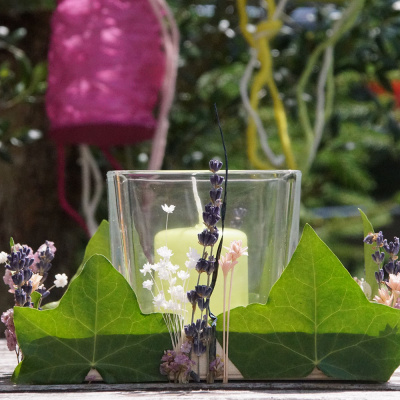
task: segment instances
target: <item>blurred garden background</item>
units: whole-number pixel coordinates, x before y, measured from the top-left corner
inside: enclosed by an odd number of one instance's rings
[[[376,229],[383,230],[388,239],[400,234],[400,0],[304,1],[290,0],[285,2],[278,31],[269,42],[274,84],[279,98],[274,100],[270,86],[256,92],[260,120],[268,136],[269,149],[276,154],[283,153],[280,126],[275,113],[278,100],[284,109],[291,151],[297,168],[303,171],[301,226],[309,222],[353,275],[361,276],[363,266],[362,225],[358,207],[367,214]],[[47,239],[55,242],[57,250],[50,279],[57,273],[73,274],[80,264],[88,236],[60,207],[57,195],[56,150],[48,136],[49,123],[45,110],[45,95],[47,84],[47,59],[50,37],[50,20],[56,5],[56,0],[32,0],[28,2],[0,0],[0,251],[9,251],[9,239],[29,245],[35,250]],[[258,139],[250,143],[248,136],[248,117],[240,91],[240,85],[252,55],[240,27],[238,2],[231,0],[167,0],[180,32],[180,49],[175,97],[169,117],[170,124],[162,169],[205,169],[211,157],[222,157],[222,148],[213,105],[217,105],[225,137],[231,169],[275,168],[267,158]],[[113,156],[127,169],[147,169],[152,142],[113,148]],[[77,148],[69,146],[66,155],[67,199],[79,210],[81,191],[81,173]],[[246,1],[247,31],[253,33],[268,16],[268,1]],[[93,153],[105,179],[106,172],[112,168],[100,151],[93,147]],[[99,221],[107,218],[107,197],[105,191],[96,215]],[[0,297],[1,311],[13,302],[4,285]],[[319,92],[325,67],[325,93],[322,116]],[[350,11],[354,12],[346,27],[338,24]],[[331,56],[330,63],[324,64],[325,57]],[[132,53],[131,62],[135,63],[136,55]],[[254,81],[250,78],[248,90]],[[329,44],[331,53],[325,51]]]

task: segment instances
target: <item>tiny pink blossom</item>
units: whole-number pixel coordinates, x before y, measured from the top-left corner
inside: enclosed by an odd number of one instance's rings
[[[2,322],[6,325],[5,336],[7,341],[7,345],[9,350],[12,351],[16,350],[17,343],[13,318],[13,314],[14,312],[13,307],[2,314],[1,319]]]
[[[391,289],[400,293],[400,273],[396,274],[398,275],[390,274],[389,276],[389,280],[388,285]]]
[[[383,288],[378,289],[379,295],[376,295],[373,300],[380,304],[383,304],[388,306],[392,306],[393,300],[393,294],[390,294],[386,286],[382,287]]]
[[[228,273],[238,262],[231,259],[229,253],[225,256],[221,256],[219,260],[218,261],[221,268],[225,277],[226,277]]]
[[[14,330],[13,314],[14,312],[13,308],[11,308],[6,311],[2,313],[1,318],[1,322],[3,322],[6,326],[9,329]]]
[[[242,242],[241,240],[237,240],[232,242],[229,248],[227,248],[229,252],[230,258],[233,260],[231,261],[236,261],[240,256],[244,255],[248,255],[247,251],[248,247],[242,247]]]
[[[9,286],[9,288],[8,292],[10,293],[14,293],[15,289],[14,287],[14,283],[12,279],[12,272],[9,270],[7,268],[3,277],[3,280],[5,284]]]
[[[17,341],[15,334],[15,332],[11,331],[8,329],[5,330],[5,335],[7,343],[7,348],[8,346],[9,351],[16,351]]]

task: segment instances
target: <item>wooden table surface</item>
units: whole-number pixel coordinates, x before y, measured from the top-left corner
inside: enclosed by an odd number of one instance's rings
[[[14,353],[7,350],[5,339],[0,339],[0,399],[43,400],[51,399],[70,400],[92,400],[125,399],[129,397],[136,397],[142,400],[169,399],[191,399],[200,400],[215,399],[246,400],[250,399],[297,400],[315,399],[328,400],[366,399],[370,400],[393,399],[400,400],[400,367],[387,383],[367,383],[328,381],[275,381],[253,382],[233,382],[223,385],[219,383],[211,385],[190,383],[185,385],[171,384],[116,384],[112,385],[100,383],[65,385],[14,385],[11,381],[11,375],[16,365],[16,358]]]

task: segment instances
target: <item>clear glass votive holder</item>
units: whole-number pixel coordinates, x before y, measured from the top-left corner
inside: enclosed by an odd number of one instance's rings
[[[210,177],[212,173],[208,171],[162,171],[139,170],[135,171],[111,171],[107,173],[112,263],[123,274],[137,295],[143,313],[155,312],[152,293],[143,288],[143,281],[147,279],[140,271],[146,263],[154,264],[159,261],[158,248],[166,245],[172,252],[171,262],[184,270],[189,248],[196,249],[201,255],[203,247],[199,244],[197,235],[205,228],[202,217],[205,205],[210,202]],[[241,239],[243,246],[248,246],[248,256],[242,256],[235,268],[231,308],[256,302],[265,303],[272,286],[279,277],[294,251],[299,239],[299,223],[301,172],[293,170],[230,170],[228,176],[226,209],[223,245],[228,248],[231,241]],[[222,310],[222,273],[220,270],[210,304],[210,310],[217,316]],[[185,290],[193,290],[198,278],[197,270],[191,270]],[[168,225],[166,230],[167,213],[162,209],[162,205],[175,205],[174,211],[168,215]],[[199,284],[207,284],[204,273]],[[222,237],[221,221],[216,224]],[[225,176],[225,172],[221,170],[218,175]],[[223,247],[222,256],[227,251]],[[218,243],[213,247],[215,253]]]

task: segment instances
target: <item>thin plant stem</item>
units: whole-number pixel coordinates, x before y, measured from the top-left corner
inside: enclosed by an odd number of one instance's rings
[[[223,292],[223,356],[224,368],[224,372],[223,383],[227,383],[225,381],[225,372],[227,367],[226,364],[226,323],[225,325],[226,319],[225,315],[226,309],[226,276],[224,273]]]
[[[233,276],[234,268],[232,268],[231,272],[231,276],[229,292],[228,307],[227,325],[226,342],[226,363],[228,363],[229,358],[228,354],[229,350],[229,332],[230,318],[230,314],[231,294],[232,290]],[[225,376],[225,382],[223,383],[228,383],[228,365],[223,365],[225,366],[224,370]]]

